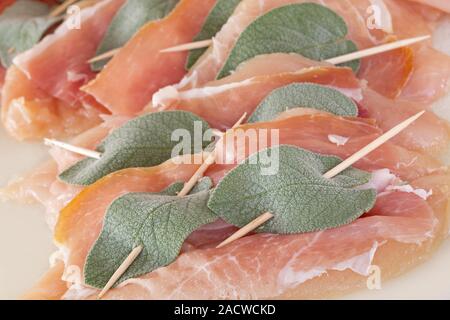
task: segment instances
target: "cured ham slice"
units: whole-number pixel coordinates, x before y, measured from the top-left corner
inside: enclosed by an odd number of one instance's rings
[[[231,127],[246,111],[250,115],[262,100],[273,90],[287,84],[298,82],[311,82],[326,85],[339,90],[359,103],[360,107],[360,116],[374,118],[385,132],[408,117],[424,109],[424,106],[410,102],[388,99],[369,89],[363,88],[350,69],[333,67],[323,63],[319,63],[291,54],[271,54],[260,56],[250,60],[243,64],[231,75],[223,79],[210,82],[203,87],[177,91],[175,87],[167,92],[167,87],[154,95],[153,105],[161,105],[158,109],[150,108],[145,111],[181,109],[190,111],[204,118],[215,128],[224,129]],[[450,134],[448,124],[429,111],[413,125],[401,133],[394,141],[401,146],[412,150],[435,154],[443,153],[450,140]]]
[[[51,96],[58,98],[71,105],[75,104],[86,95],[78,89],[93,78],[94,74],[86,62],[95,55],[96,50],[116,12],[124,2],[124,0],[106,0],[81,11],[80,28],[73,28],[71,18],[58,27],[53,34],[49,35],[33,48],[15,58],[14,62],[35,85]]]
[[[214,4],[216,0],[182,0],[166,18],[159,21],[147,23],[119,52],[107,65],[97,78],[84,87],[84,91],[90,94],[114,114],[132,115],[140,112],[151,99],[153,93],[162,87],[178,82],[184,76],[187,52],[168,54],[161,53],[160,50],[179,44],[190,42],[200,30],[207,15]]]
[[[410,79],[401,95],[402,98],[424,103],[430,103],[436,101],[450,91],[450,57],[447,55],[436,50],[431,47],[431,41],[414,46],[414,71]],[[412,6],[411,8],[406,1],[384,0],[391,14],[395,33],[399,38],[408,38],[420,35],[433,33],[428,23]]]
[[[5,79],[6,74],[6,70],[1,66],[0,67],[0,101],[1,101],[1,94]],[[0,106],[1,106],[1,102],[0,102]]]
[[[414,54],[412,49],[408,47],[404,47],[399,49],[383,53],[363,60],[358,76],[358,77],[367,81],[370,88],[389,98],[396,98],[401,94],[403,89],[409,80],[413,71],[414,58]]]
[[[169,110],[180,109],[190,111],[202,117],[212,126],[219,129],[229,128],[246,112],[250,115],[262,100],[274,89],[295,82],[309,82],[326,85],[342,91],[358,101],[362,98],[359,83],[350,69],[327,66],[302,68],[297,72],[291,72],[292,68],[296,71],[295,60],[300,59],[299,64],[303,65],[304,60],[298,56],[288,57],[289,63],[276,64],[288,55],[276,54],[270,57],[264,56],[250,61],[234,74],[226,78],[208,83],[205,87],[184,90],[168,95],[163,91],[155,95],[153,99],[154,105],[160,105],[160,109],[146,109],[151,112],[159,110]],[[258,67],[265,57],[265,65],[271,67],[263,69]]]
[[[184,80],[181,86],[185,88],[200,86],[214,79],[225,61],[240,34],[254,19],[275,8],[290,4],[308,2],[303,0],[266,0],[261,2],[253,0],[243,0],[238,6],[231,17],[218,34],[214,37],[212,46],[209,49],[199,60]],[[356,10],[352,10],[354,5],[352,2],[346,1],[324,0],[326,1],[312,1],[327,6],[336,11],[344,17],[352,20],[349,26],[349,38],[357,42],[359,46],[363,43],[365,48],[375,42],[382,41],[372,36],[365,23],[367,19],[360,19],[360,7],[364,6],[364,13],[370,5],[369,1],[360,1]]]
[[[320,0],[314,2],[324,5],[335,11],[345,19],[349,28],[349,39],[355,41],[359,49],[363,49],[384,43],[392,36],[392,32],[399,38],[406,38],[431,33],[427,22],[404,1],[383,0],[383,15],[389,17],[391,29],[387,26],[380,26],[383,28],[367,28],[368,17],[367,10],[373,3],[368,0]],[[213,44],[209,49],[199,60],[179,86],[181,88],[189,88],[202,86],[215,78],[240,34],[254,19],[274,8],[293,3],[303,3],[303,0],[267,0],[263,1],[251,0],[244,0],[238,6],[232,16],[213,40]],[[418,57],[414,64],[414,71],[409,82],[406,86],[407,92],[404,97],[417,99],[424,102],[433,101],[444,95],[448,91],[449,79],[449,72],[448,65],[450,58],[430,48],[431,43],[414,46],[414,57]],[[375,79],[390,79],[396,69],[399,73],[393,78],[401,78],[399,87],[388,91],[390,95],[398,93],[408,78],[403,76],[408,72],[408,58],[399,65],[406,64],[406,68],[398,68],[398,58],[402,59],[402,51],[397,51],[396,56],[391,57],[383,62],[390,62],[390,66],[378,70],[374,68],[370,69],[370,65],[376,63],[370,60],[378,61],[379,57],[363,59],[363,70],[366,65],[363,75],[367,76],[369,70],[371,70],[371,80],[376,83]],[[428,54],[432,54],[436,62],[430,65],[422,63]],[[379,90],[379,83],[375,88]],[[416,91],[420,84],[420,91]],[[385,70],[387,74],[380,73]],[[442,67],[437,67],[438,63]]]
[[[450,4],[448,1],[436,0],[409,0],[430,6],[448,13],[450,13]]]
[[[32,140],[41,139],[44,137],[65,137],[75,135],[101,122],[100,113],[97,108],[93,108],[86,104],[83,108],[79,102],[76,107],[71,107],[64,102],[56,98],[50,96],[32,82],[16,66],[11,66],[7,72],[1,98],[1,120],[6,130],[10,135],[19,140]]]
[[[222,140],[217,148],[217,162],[225,165],[216,173],[217,169],[211,169],[209,173],[217,183],[226,171],[233,167],[235,163],[239,163],[259,149],[264,149],[269,145],[269,141],[264,141],[264,130],[269,139],[271,130],[278,130],[279,141],[271,141],[272,145],[282,144],[293,145],[323,154],[332,154],[344,159],[350,156],[381,135],[382,131],[369,121],[357,118],[343,118],[324,113],[320,114],[309,114],[284,118],[275,121],[243,125],[239,128],[244,132],[227,133],[232,136]],[[407,150],[389,141],[359,161],[354,166],[361,169],[372,171],[383,168],[387,168],[404,180],[411,180],[434,171],[445,170],[440,162],[428,156],[415,152]],[[247,144],[243,146],[234,140],[244,136],[254,136],[263,141],[257,143]],[[328,134],[349,138],[344,145],[339,145],[329,140]],[[230,144],[229,139],[236,142]]]

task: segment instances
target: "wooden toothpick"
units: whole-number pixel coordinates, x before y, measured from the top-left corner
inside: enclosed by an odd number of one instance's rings
[[[55,146],[62,149],[75,153],[99,160],[101,158],[102,154],[102,153],[88,149],[72,145],[58,140],[52,139],[44,138],[44,144],[48,146]],[[215,136],[221,137],[225,134],[219,130],[215,129],[212,129]],[[210,160],[206,159],[205,162],[206,163]]]
[[[421,36],[397,41],[366,49],[355,52],[337,57],[326,60],[325,61],[332,64],[339,64],[370,56],[389,51],[403,47],[426,40],[430,38],[430,35],[424,35],[426,36]],[[173,52],[184,51],[201,48],[202,43],[203,47],[207,47],[211,45],[212,40],[206,40],[204,41],[194,42],[181,45],[161,50],[161,52]]]
[[[102,154],[99,152],[80,147],[75,146],[67,143],[52,139],[48,139],[46,137],[44,140],[44,144],[48,146],[55,146],[75,153],[99,160],[101,158]]]
[[[108,59],[112,57],[118,53],[118,51],[122,48],[118,48],[106,52],[89,60],[88,59],[88,63],[92,63],[97,62],[99,61]]]
[[[409,126],[419,118],[426,112],[422,111],[404,121],[388,131],[345,160],[335,167],[323,175],[325,178],[329,179],[334,177],[358,161],[382,145],[397,135]]]
[[[79,0],[67,0],[58,6],[49,13],[50,18],[51,17],[55,17],[58,16],[66,11],[67,8]]]
[[[136,259],[143,249],[142,245],[133,249],[133,250],[120,266],[114,273],[100,293],[98,297],[99,299],[105,294],[109,291],[116,282],[126,271]],[[208,168],[212,164],[215,162],[215,157],[214,152],[211,152],[203,163],[190,179],[184,186],[182,190],[176,196],[181,197],[187,195],[192,189],[200,178],[202,178],[204,173]],[[245,118],[247,114],[245,113],[231,129],[235,128],[241,124]]]
[[[212,40],[204,40],[206,41],[192,42],[194,43],[185,44],[165,49],[161,50],[160,52],[162,53],[175,52],[185,51],[200,48],[208,47],[212,42]],[[106,52],[93,58],[89,60],[88,59],[88,63],[91,63],[111,58],[117,54],[117,52],[122,48],[118,48]]]
[[[430,38],[430,35],[421,36],[407,39],[406,39],[393,42],[370,48],[344,55],[326,60],[324,61],[335,65],[355,60],[393,50],[426,40]]]
[[[255,219],[248,224],[237,231],[228,238],[219,244],[216,248],[220,248],[230,243],[243,237],[263,224],[275,216],[271,212],[266,212]]]
[[[205,40],[183,44],[168,48],[159,51],[162,53],[178,52],[187,51],[195,49],[197,49],[209,47],[212,43],[212,39],[207,39],[209,40]]]
[[[388,131],[345,160],[335,167],[323,175],[323,177],[329,179],[334,177],[376,149],[397,135],[405,129],[423,115],[426,111],[422,111],[404,121]],[[272,218],[273,214],[267,212],[255,219],[245,226],[237,231],[217,246],[219,248],[236,240],[241,238],[257,228],[268,220]]]
[[[358,51],[353,53],[344,55],[326,60],[326,62],[333,64],[338,64],[347,62],[366,57],[393,50],[429,39],[431,36],[429,35],[405,39]],[[212,39],[188,43],[160,50],[161,53],[169,53],[185,51],[202,48],[209,47],[212,43]],[[88,61],[90,63],[102,60],[107,59],[114,56],[120,48],[119,49],[115,49],[98,56]]]
[[[144,248],[140,245],[132,250],[130,254],[123,262],[115,272],[109,280],[98,296],[98,299],[101,299],[112,287],[116,282],[125,272],[131,265],[139,255],[143,249]]]

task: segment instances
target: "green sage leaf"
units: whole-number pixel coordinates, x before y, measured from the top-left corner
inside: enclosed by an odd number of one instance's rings
[[[89,185],[108,174],[122,169],[136,167],[148,167],[157,165],[171,158],[173,148],[181,143],[172,138],[172,133],[176,130],[182,130],[186,134],[185,138],[190,144],[189,150],[179,150],[186,154],[192,154],[200,152],[202,148],[206,147],[210,142],[203,139],[205,131],[210,127],[204,120],[189,112],[183,111],[168,111],[148,114],[134,119],[114,131],[98,146],[97,151],[103,153],[100,160],[89,158],[83,159],[60,174],[59,178],[65,182],[77,185]]]
[[[342,226],[355,220],[374,206],[376,197],[376,190],[371,189],[359,190],[355,188],[368,182],[371,176],[369,173],[352,168],[346,170],[334,178],[330,179],[325,179],[322,175],[342,161],[337,157],[320,155],[297,147],[282,145],[265,150],[251,156],[243,163],[228,173],[212,192],[208,205],[210,209],[217,213],[220,217],[229,223],[241,227],[245,225],[263,213],[268,212],[276,215],[257,230],[261,232],[287,234],[311,232]],[[261,175],[263,164],[257,159],[278,154],[279,164],[278,173],[273,175]]]
[[[358,108],[352,100],[337,90],[321,85],[305,83],[295,83],[274,90],[261,102],[249,119],[248,122],[252,123],[257,122],[269,121],[275,118],[281,113],[290,109],[299,107],[312,108],[328,112],[340,116],[345,116],[354,117],[358,115]]]
[[[179,0],[128,0],[121,8],[115,16],[97,50],[96,56],[117,48],[124,46],[138,30],[148,22],[164,18],[167,15],[171,12],[174,7],[178,4]],[[91,64],[92,70],[99,71],[105,66],[110,59],[106,59]]]
[[[227,76],[242,63],[258,55],[283,52],[284,53],[296,53],[314,60],[320,61],[356,51],[358,47],[351,41],[345,39],[348,29],[344,20],[333,11],[321,5],[309,3],[293,4],[274,9],[252,22],[241,34],[218,75],[218,79]],[[359,67],[359,61],[354,61],[348,64],[356,73]]]
[[[176,259],[185,240],[191,233],[203,225],[214,222],[218,218],[207,206],[210,192],[206,190],[183,197],[143,193],[130,193],[116,199],[109,208],[106,214],[103,228],[99,237],[87,257],[84,269],[85,283],[96,288],[102,288],[124,260],[135,247],[142,245],[143,249],[139,256],[118,281],[118,283],[123,281],[152,271],[160,267],[168,265]]]
[[[1,64],[6,68],[10,66],[15,56],[31,48],[40,41],[47,30],[59,20],[59,18],[47,16],[50,11],[49,6],[39,1],[23,0],[19,0],[5,9],[0,16],[0,56]]]
[[[222,27],[228,20],[241,0],[217,0],[217,2],[210,12],[201,30],[193,40],[194,41],[199,41],[211,39],[213,37],[220,31]],[[202,48],[200,49],[191,50],[188,56],[186,67],[189,70],[207,49],[208,48]]]

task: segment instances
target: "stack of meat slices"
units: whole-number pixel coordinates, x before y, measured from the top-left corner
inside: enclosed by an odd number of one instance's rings
[[[449,233],[447,205],[450,194],[450,171],[439,159],[449,145],[450,135],[448,123],[431,113],[431,104],[447,94],[450,86],[450,57],[432,48],[431,41],[363,59],[361,69],[356,76],[351,70],[289,54],[278,53],[260,56],[244,62],[231,76],[216,80],[217,75],[240,33],[255,19],[272,9],[305,0],[242,0],[228,21],[214,38],[212,45],[187,73],[184,68],[187,52],[163,55],[159,50],[178,44],[193,41],[215,0],[182,0],[166,18],[149,23],[140,29],[99,74],[94,74],[87,65],[112,18],[124,1],[106,0],[82,11],[85,23],[80,32],[69,31],[62,26],[30,50],[18,56],[7,71],[2,93],[2,121],[9,132],[18,139],[71,136],[73,144],[92,149],[114,129],[139,114],[168,110],[188,110],[204,118],[212,127],[223,130],[230,128],[246,111],[249,115],[272,90],[291,83],[316,83],[337,89],[355,101],[359,108],[359,117],[343,117],[301,109],[290,110],[271,121],[242,125],[243,129],[280,129],[280,144],[290,144],[320,153],[346,158],[407,117],[425,109],[425,115],[395,138],[361,160],[354,166],[374,173],[372,182],[378,191],[376,205],[372,210],[349,225],[320,232],[294,235],[252,234],[220,249],[214,247],[237,229],[219,220],[196,231],[185,242],[181,254],[175,262],[138,278],[125,281],[106,295],[107,299],[319,298],[349,292],[365,285],[369,268],[373,263],[383,269],[383,279],[391,278],[407,270],[432,254]],[[82,270],[88,253],[100,233],[106,209],[118,196],[131,192],[158,192],[175,182],[189,180],[199,165],[176,164],[173,159],[152,168],[131,168],[112,173],[87,187],[67,185],[57,179],[57,175],[81,158],[66,151],[51,149],[52,160],[22,179],[12,183],[0,193],[5,198],[40,202],[46,207],[48,221],[59,249],[58,257],[42,280],[24,296],[30,299],[95,299],[98,291],[83,285],[82,272],[74,277],[70,270]],[[314,0],[342,15],[349,27],[349,37],[362,49],[398,39],[432,33],[437,20],[450,11],[450,7],[441,1],[353,0]],[[378,2],[390,22],[380,29],[367,29],[366,10],[373,2]],[[206,174],[217,184],[234,165],[216,165],[210,167]],[[409,188],[393,190],[386,187],[393,176],[406,181]],[[343,145],[337,145],[328,138],[329,134],[351,138]],[[60,56],[62,46],[70,56]],[[426,196],[414,191],[431,190]]]

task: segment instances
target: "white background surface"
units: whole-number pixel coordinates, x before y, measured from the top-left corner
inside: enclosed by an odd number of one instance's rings
[[[0,203],[0,299],[14,299],[31,287],[48,268],[48,257],[55,249],[52,243],[52,237],[45,223],[43,215],[44,209],[39,206],[29,206],[12,203]],[[344,298],[359,299],[450,299],[450,240],[447,240],[431,260],[427,261],[412,271],[398,278],[382,284],[382,289],[373,291],[366,290],[355,293]],[[10,138],[0,128],[0,186],[4,186],[9,179],[31,169],[47,158],[46,147],[38,144],[29,144],[19,143]],[[442,27],[434,34],[435,45],[440,49],[450,54],[450,17],[441,22]],[[450,120],[450,95],[438,103],[435,108],[436,112]]]

